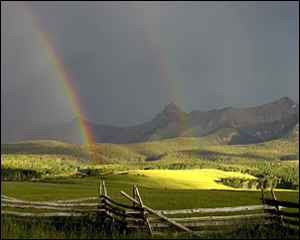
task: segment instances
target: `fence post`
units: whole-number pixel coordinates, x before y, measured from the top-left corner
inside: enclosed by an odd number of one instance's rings
[[[136,185],[133,185],[133,199],[137,200],[136,199]],[[136,204],[133,202],[133,206],[134,208]]]
[[[107,195],[104,179],[102,182],[104,194],[105,197],[106,195],[106,193]],[[107,200],[105,199],[103,199],[102,202],[103,203],[105,204]],[[108,214],[108,212],[105,208],[105,214]]]
[[[263,186],[260,186],[262,194],[262,201],[264,205],[266,203],[264,195]],[[265,210],[264,208],[264,212],[267,213],[268,211],[269,210]],[[271,219],[266,217],[265,217],[266,220]]]
[[[99,181],[99,204],[103,203],[102,202],[101,196],[102,194],[102,183],[103,182]],[[98,206],[99,210],[101,207],[102,206]]]
[[[105,185],[105,181],[103,179],[103,183],[104,195],[107,196],[106,186]]]
[[[265,199],[264,195],[263,186],[260,186],[262,194],[262,199],[264,205],[265,203]]]
[[[275,206],[277,209],[277,215],[276,213],[277,217],[277,221],[280,223],[284,225],[284,223],[282,221],[283,215],[280,215],[280,217],[278,217],[278,211],[282,210],[281,209],[281,206],[277,205]],[[273,190],[273,188],[271,188],[271,193],[274,200],[278,200],[277,199]]]
[[[143,214],[143,218],[149,230],[149,233],[152,235],[151,225],[150,225],[147,214],[145,213],[145,209],[143,209],[143,213],[141,214]],[[143,207],[144,207],[144,204],[143,203],[137,187],[135,187],[136,191],[136,195],[138,196],[140,202],[140,206]]]
[[[105,200],[103,200],[102,196],[101,198],[102,194],[102,188],[103,184],[102,181],[99,181],[99,202],[100,206],[98,206],[98,210],[99,209],[103,208],[101,206],[102,202],[103,204]],[[102,213],[101,216],[103,217]],[[106,210],[105,211],[106,213]]]
[[[99,196],[102,195],[102,183],[103,182],[99,181]]]

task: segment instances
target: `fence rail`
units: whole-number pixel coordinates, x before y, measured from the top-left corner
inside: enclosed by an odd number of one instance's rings
[[[267,212],[274,213],[275,213],[275,220],[279,223],[285,225],[287,223],[291,225],[299,226],[299,204],[300,203],[288,201],[283,201],[277,200],[277,199],[273,190],[272,188],[271,192],[274,199],[264,198],[263,188],[261,188],[262,192],[262,197],[261,199],[264,204],[267,204],[275,207],[275,211],[270,210]],[[283,208],[297,208],[298,212],[288,212],[280,210]],[[284,218],[283,216],[290,217],[288,218]],[[298,220],[294,219],[298,217]]]
[[[263,224],[264,225],[276,223],[283,224],[287,222],[293,225],[299,225],[299,212],[292,212],[282,211],[282,208],[299,208],[299,203],[277,200],[272,188],[271,191],[274,199],[264,198],[264,193],[262,188],[262,205],[241,206],[233,207],[203,208],[172,210],[154,210],[144,204],[137,187],[133,184],[133,198],[123,191],[119,191],[123,196],[132,201],[132,205],[120,203],[107,196],[106,186],[104,181],[100,181],[99,190],[99,197],[90,197],[66,200],[42,201],[28,201],[1,195],[1,214],[25,217],[81,217],[85,216],[98,217],[105,221],[111,221],[127,229],[143,228],[151,234],[156,235],[164,234],[158,229],[175,226],[191,234],[202,235],[206,234],[227,232],[229,231],[207,231],[209,230],[196,231],[190,228],[193,227],[230,226]],[[241,212],[250,212],[247,214],[224,216],[168,217],[166,215],[194,214],[203,215],[213,213],[218,213]],[[2,208],[32,209],[43,210],[56,210],[61,212],[50,212],[28,213],[6,210],[2,210]],[[85,201],[96,201],[93,203],[81,203]],[[261,209],[263,213],[252,213]],[[294,219],[298,217],[298,221]]]

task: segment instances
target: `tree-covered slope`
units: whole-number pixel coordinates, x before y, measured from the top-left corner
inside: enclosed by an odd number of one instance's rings
[[[190,138],[175,138],[158,141],[132,144],[124,144],[94,143],[75,145],[62,143],[54,141],[30,141],[15,143],[7,143],[1,144],[1,154],[47,155],[63,155],[75,158],[81,162],[90,162],[91,159],[98,159],[93,164],[108,163],[133,163],[162,160],[169,161],[197,161],[206,160],[226,162],[243,162],[267,160],[269,161],[278,159],[285,160],[299,159],[299,123],[288,135],[283,138],[271,141],[253,144],[236,145],[232,145],[232,141],[237,137],[245,137],[238,129],[230,128],[223,128],[204,137]],[[89,149],[93,149],[96,156],[91,157],[88,155]]]

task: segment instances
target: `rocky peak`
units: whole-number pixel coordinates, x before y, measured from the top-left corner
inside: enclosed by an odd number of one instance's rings
[[[181,109],[177,106],[174,104],[172,103],[168,105],[164,108],[164,111],[160,114],[159,114],[163,119],[168,121],[169,122],[174,122],[172,121],[180,122],[184,122],[187,114]]]
[[[282,98],[277,100],[277,101],[274,102],[277,103],[282,102],[285,103],[290,103],[294,102],[291,98],[287,97],[282,97]]]
[[[293,108],[294,110],[299,109],[299,104],[295,102],[291,99],[288,97],[282,97],[282,98],[272,103],[270,103],[270,104],[280,108],[282,109],[283,108]],[[294,109],[295,108],[297,109]]]
[[[177,111],[182,112],[182,111],[178,106],[173,103],[171,103],[165,107],[164,110],[165,113],[174,112],[179,112]]]

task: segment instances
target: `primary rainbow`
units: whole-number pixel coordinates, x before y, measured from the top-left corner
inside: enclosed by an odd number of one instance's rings
[[[140,3],[137,2],[135,6],[138,13],[140,15],[146,30],[149,36],[150,44],[152,44],[156,55],[165,90],[168,96],[171,97],[177,101],[183,109],[186,109],[187,103],[187,99],[181,79],[179,75],[175,64],[172,59],[170,51],[165,41],[162,33],[153,13],[151,6],[144,2]],[[82,108],[77,94],[76,93],[71,81],[58,55],[42,27],[41,28],[37,20],[27,4],[23,2],[20,2],[21,7],[41,42],[52,64],[59,76],[59,78],[68,98],[73,111],[74,115],[84,117],[85,114]],[[77,118],[77,123],[84,143],[94,143],[93,135],[86,122],[81,119],[83,118]],[[89,152],[94,162],[98,162],[95,144],[87,144]],[[190,119],[186,119],[183,130],[188,130],[190,127]],[[193,137],[193,133],[189,131],[186,131],[188,137]]]
[[[54,68],[58,75],[63,88],[69,100],[70,105],[75,116],[79,116],[77,119],[78,128],[79,128],[83,142],[84,143],[93,143],[94,141],[93,135],[87,123],[81,118],[84,118],[85,114],[83,110],[78,96],[73,86],[72,82],[67,73],[58,55],[46,34],[42,27],[40,27],[38,21],[31,10],[29,6],[24,2],[19,2],[22,9],[25,14],[27,19],[35,32],[47,54]],[[95,154],[96,156],[96,149],[95,144],[87,144],[88,148],[89,154],[94,162],[95,164],[96,159]]]

